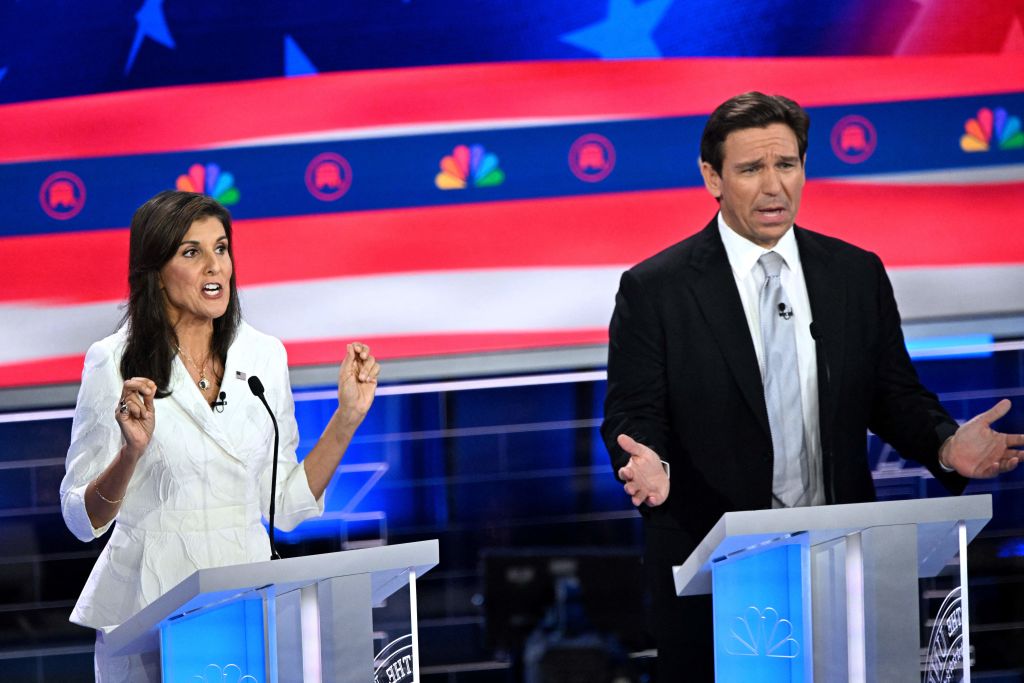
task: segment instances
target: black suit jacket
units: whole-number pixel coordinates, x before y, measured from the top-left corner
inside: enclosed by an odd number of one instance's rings
[[[704,230],[652,257],[623,274],[610,327],[608,385],[602,434],[616,471],[629,460],[615,440],[623,432],[652,448],[671,465],[671,490],[666,504],[654,508],[640,507],[648,524],[677,530],[671,555],[686,557],[724,512],[771,507],[773,455],[762,383],[753,343],[715,218]],[[967,480],[943,472],[937,462],[938,448],[958,426],[933,395],[921,385],[904,345],[898,310],[885,269],[876,255],[836,239],[794,227],[814,320],[811,331],[817,347],[823,479],[828,504],[873,501],[876,495],[867,459],[867,430],[873,431],[906,457],[921,462],[952,491],[961,492]]]

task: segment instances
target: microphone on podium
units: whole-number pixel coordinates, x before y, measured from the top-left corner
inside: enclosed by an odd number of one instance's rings
[[[273,412],[265,398],[265,389],[258,376],[250,375],[247,381],[251,392],[262,402],[269,414],[274,428],[274,442],[269,511],[269,538],[271,550],[271,560],[282,559],[276,550],[275,539],[275,529],[274,524],[275,516],[278,456],[279,440],[279,431],[277,422]]]

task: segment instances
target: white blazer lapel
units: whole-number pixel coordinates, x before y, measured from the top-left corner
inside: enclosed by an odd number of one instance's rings
[[[192,379],[179,356],[173,362],[170,382],[172,391],[170,398],[194,421],[206,437],[213,441],[230,457],[241,462],[236,446],[220,427],[211,408]],[[225,381],[228,376],[225,372]]]

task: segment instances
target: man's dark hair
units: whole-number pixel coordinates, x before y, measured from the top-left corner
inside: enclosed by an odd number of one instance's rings
[[[776,95],[771,96],[754,91],[741,94],[731,98],[716,108],[710,117],[703,131],[700,148],[700,159],[709,164],[720,175],[722,171],[724,142],[729,134],[738,130],[753,128],[764,128],[775,123],[781,123],[788,126],[796,136],[801,161],[805,158],[810,120],[808,115],[794,100]]]
[[[160,284],[160,270],[175,254],[188,230],[195,221],[211,216],[222,222],[228,241],[228,252],[234,265],[231,216],[223,206],[208,196],[191,192],[165,191],[156,195],[140,207],[133,216],[129,234],[129,297],[122,324],[127,323],[127,343],[120,365],[122,378],[145,377],[154,381],[158,387],[157,398],[170,394],[168,388],[178,341],[166,313],[164,294]],[[229,283],[229,302],[225,314],[215,320],[211,351],[223,365],[241,320],[234,267]]]

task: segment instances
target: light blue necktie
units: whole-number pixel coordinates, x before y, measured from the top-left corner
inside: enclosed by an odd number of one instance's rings
[[[806,454],[795,330],[792,311],[781,285],[780,271],[785,260],[776,252],[767,252],[757,260],[766,278],[760,296],[760,321],[764,351],[764,383],[765,397],[774,454],[773,477],[773,496],[784,506],[791,507],[807,503],[803,498],[809,487],[809,479]]]

